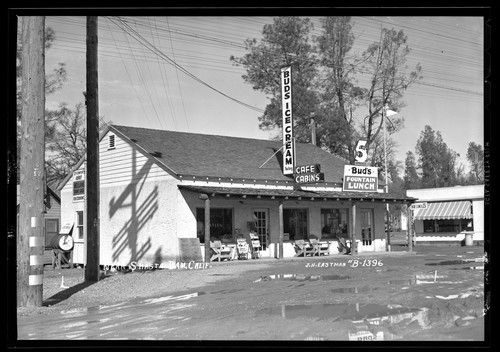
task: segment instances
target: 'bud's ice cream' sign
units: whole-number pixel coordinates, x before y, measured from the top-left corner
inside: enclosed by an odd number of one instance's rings
[[[344,173],[343,190],[346,191],[374,192],[377,192],[378,186],[378,169],[379,168],[375,167],[352,165],[344,165]]]
[[[281,68],[282,103],[283,127],[283,175],[294,174],[294,154],[293,131],[292,103],[291,78],[291,66]]]

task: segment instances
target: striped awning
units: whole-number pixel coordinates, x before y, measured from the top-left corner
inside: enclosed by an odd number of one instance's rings
[[[417,209],[419,212],[415,211],[414,219],[417,220],[447,219],[472,219],[471,205],[471,201],[454,201],[452,202],[445,202],[427,203],[427,208],[421,209]]]

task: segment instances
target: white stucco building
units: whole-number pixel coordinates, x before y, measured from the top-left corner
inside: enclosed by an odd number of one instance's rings
[[[464,241],[466,233],[473,233],[473,242],[484,241],[484,185],[474,185],[472,186],[461,186],[437,188],[423,189],[407,190],[407,195],[418,199],[418,203],[423,202],[427,203],[427,207],[413,210],[414,227],[416,238],[416,243],[421,242],[460,242]]]
[[[179,241],[187,238],[198,239],[203,247],[204,239],[205,210],[208,203],[210,211],[210,239],[234,244],[236,231],[247,233],[252,226],[260,238],[262,257],[275,257],[280,233],[280,219],[283,224],[283,256],[295,256],[293,241],[314,236],[330,242],[330,253],[337,253],[337,237],[350,238],[354,226],[359,251],[385,251],[384,212],[386,202],[411,204],[412,198],[383,193],[383,184],[379,184],[375,192],[343,192],[342,179],[346,161],[310,144],[297,143],[296,150],[297,165],[319,164],[324,177],[320,182],[297,185],[293,176],[283,176],[282,169],[281,141],[275,141],[176,132],[112,125],[101,136],[99,146],[100,209],[100,265],[129,265],[132,261],[150,263],[178,260],[182,257]],[[73,260],[77,263],[86,263],[85,183],[85,159],[81,161],[61,185],[61,222],[74,222],[73,233],[75,244]]]

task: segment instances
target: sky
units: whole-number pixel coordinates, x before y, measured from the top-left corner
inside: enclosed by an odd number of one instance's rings
[[[106,121],[123,125],[188,132],[265,139],[275,136],[279,131],[262,131],[258,119],[269,100],[262,92],[256,91],[242,79],[245,69],[233,65],[229,59],[231,55],[241,57],[246,53],[243,43],[248,38],[260,39],[264,24],[272,23],[273,18],[252,16],[198,17],[115,17],[98,17],[98,35],[99,115]],[[397,158],[403,165],[407,150],[414,152],[417,141],[426,124],[439,131],[449,147],[460,154],[458,160],[468,171],[469,165],[465,157],[468,143],[472,141],[484,146],[484,102],[483,97],[484,67],[484,17],[425,17],[353,16],[352,21],[356,39],[353,52],[360,53],[379,37],[381,27],[403,30],[409,39],[407,43],[411,50],[408,60],[409,70],[419,63],[422,67],[423,79],[409,88],[404,95],[405,107],[398,112],[398,117],[404,117],[406,127],[391,137],[397,142]],[[46,16],[46,25],[55,30],[56,38],[52,46],[46,53],[46,72],[53,70],[59,62],[65,63],[69,78],[61,90],[46,97],[46,108],[55,108],[63,103],[73,106],[84,101],[86,63],[85,58],[86,28],[85,17]],[[313,35],[321,34],[320,18],[308,16],[315,25]],[[368,77],[359,76],[359,85],[367,84]]]

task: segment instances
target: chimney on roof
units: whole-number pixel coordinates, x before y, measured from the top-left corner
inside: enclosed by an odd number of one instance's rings
[[[312,113],[310,118],[311,134],[311,144],[315,145],[316,147],[316,127],[314,117]]]

